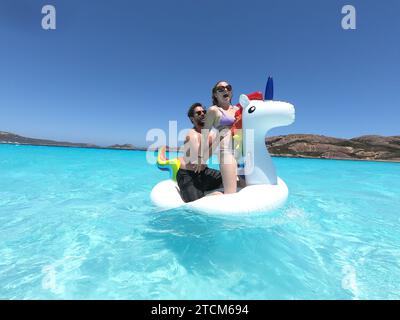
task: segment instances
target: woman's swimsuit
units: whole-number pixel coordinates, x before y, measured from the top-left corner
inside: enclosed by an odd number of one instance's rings
[[[235,117],[231,115],[221,107],[217,107],[221,113],[221,115],[219,123],[216,127],[220,134],[220,153],[226,153],[233,154],[233,148],[232,137],[230,131],[231,128],[235,121]]]
[[[222,114],[218,125],[216,128],[219,130],[221,130],[225,128],[230,128],[233,124],[235,121],[235,117],[231,115],[222,108],[218,107],[221,113]]]

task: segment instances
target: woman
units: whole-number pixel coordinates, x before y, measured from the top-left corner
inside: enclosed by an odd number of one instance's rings
[[[208,144],[210,131],[214,126],[219,132],[219,145],[220,149],[219,154],[220,170],[222,178],[225,194],[229,194],[236,193],[237,189],[237,163],[234,156],[231,129],[232,126],[235,121],[235,114],[238,109],[237,107],[231,105],[232,95],[232,87],[225,81],[220,81],[212,88],[212,97],[213,105],[207,112],[202,132],[198,163],[196,171],[201,171],[201,164],[206,162],[206,156],[208,153]]]

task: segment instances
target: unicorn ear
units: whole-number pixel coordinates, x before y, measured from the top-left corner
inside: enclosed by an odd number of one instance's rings
[[[265,93],[265,100],[273,100],[274,93],[273,78],[271,77],[269,77],[267,83]]]
[[[250,103],[250,101],[248,97],[246,96],[248,95],[243,94],[241,95],[240,96],[240,100],[239,98],[240,105],[244,108],[246,108]]]

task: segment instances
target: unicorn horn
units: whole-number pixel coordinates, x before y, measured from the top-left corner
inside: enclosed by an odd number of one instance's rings
[[[265,100],[273,100],[274,91],[273,86],[273,79],[272,77],[268,77],[268,79],[265,92]]]

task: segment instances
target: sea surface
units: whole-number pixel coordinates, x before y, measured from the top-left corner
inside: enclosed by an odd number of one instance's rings
[[[169,176],[147,162],[145,152],[51,147],[0,145],[0,299],[400,299],[400,164],[327,160],[274,158],[278,173],[289,187],[289,199],[281,210],[256,216],[224,217],[198,214],[182,209],[159,212],[150,204],[149,194],[153,186]]]

